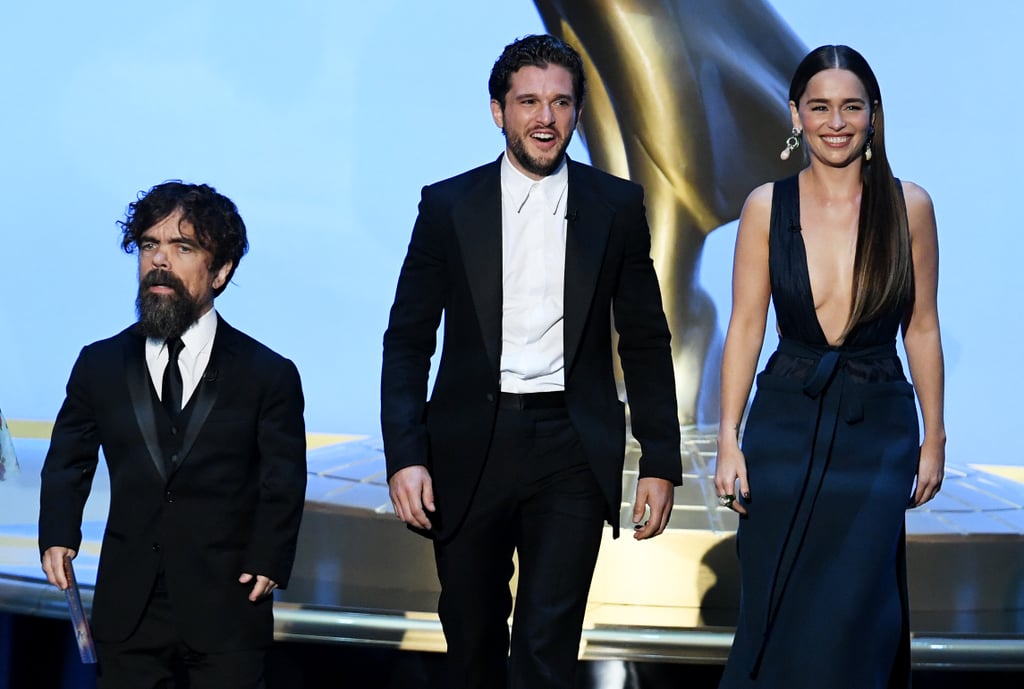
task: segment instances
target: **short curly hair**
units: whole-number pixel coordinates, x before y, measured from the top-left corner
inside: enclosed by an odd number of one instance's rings
[[[140,192],[137,200],[128,205],[125,220],[117,223],[122,230],[121,248],[128,254],[134,253],[144,233],[176,211],[181,211],[181,219],[188,222],[193,226],[197,243],[212,254],[211,272],[215,272],[230,262],[231,268],[223,285],[214,290],[214,296],[219,296],[231,279],[242,257],[248,250],[246,227],[234,203],[207,184],[184,184],[178,179],[153,186],[148,192]]]
[[[578,52],[567,43],[556,37],[545,34],[523,36],[507,46],[492,68],[488,85],[491,99],[498,102],[504,110],[506,97],[511,87],[511,76],[525,66],[533,66],[545,68],[550,64],[558,65],[566,69],[572,75],[576,112],[582,108],[586,89],[586,84],[582,59]]]

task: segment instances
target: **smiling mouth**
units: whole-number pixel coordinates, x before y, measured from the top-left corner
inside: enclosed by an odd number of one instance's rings
[[[551,142],[555,140],[555,136],[548,132],[534,132],[530,137],[542,143],[547,143]]]
[[[822,139],[830,145],[835,146],[841,146],[847,144],[853,137],[849,135],[845,135],[843,136],[823,136]]]

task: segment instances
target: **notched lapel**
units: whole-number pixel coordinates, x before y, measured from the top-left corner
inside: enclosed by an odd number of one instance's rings
[[[500,171],[500,163],[490,166],[477,186],[469,189],[463,199],[453,207],[454,230],[458,240],[471,293],[489,360],[497,363],[500,353],[502,302],[502,221]]]
[[[570,163],[567,209],[567,225],[564,288],[564,331],[565,365],[567,370],[572,366],[590,309],[603,261],[614,214],[614,210],[581,173],[578,166]]]
[[[137,423],[154,466],[161,478],[166,481],[168,477],[164,464],[156,425],[150,376],[145,359],[145,339],[140,337],[132,337],[127,344],[125,355],[125,368],[130,396]]]

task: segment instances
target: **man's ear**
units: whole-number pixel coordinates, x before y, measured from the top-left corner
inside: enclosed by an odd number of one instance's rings
[[[491,109],[492,117],[496,125],[499,129],[504,130],[504,121],[503,108],[500,102],[492,99],[490,103]]]
[[[212,281],[212,285],[215,290],[219,290],[225,285],[228,278],[234,265],[232,261],[228,261],[217,270]]]

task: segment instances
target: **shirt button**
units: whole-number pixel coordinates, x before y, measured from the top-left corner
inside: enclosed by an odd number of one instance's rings
[[[177,463],[178,461],[178,455],[179,454],[175,453],[171,455],[170,459],[172,463]]]
[[[152,548],[153,552],[160,552],[161,548],[160,544],[155,542],[152,544]]]
[[[172,426],[171,429],[171,433],[172,435],[176,435],[178,432],[178,430],[176,426]]]
[[[165,501],[168,503],[173,503],[174,501],[174,497],[171,491],[167,491],[165,494]]]
[[[486,398],[488,402],[494,402],[495,398],[494,394],[492,393],[486,393]]]

